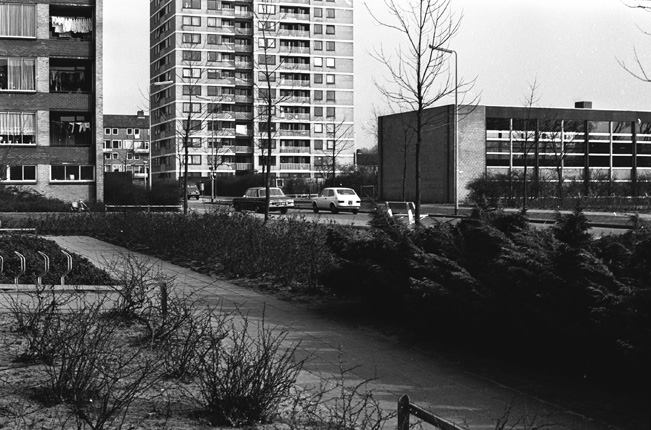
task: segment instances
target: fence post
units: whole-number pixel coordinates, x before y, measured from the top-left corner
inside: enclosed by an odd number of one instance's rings
[[[397,415],[398,425],[398,430],[409,430],[410,425],[409,420],[409,399],[408,395],[402,395],[398,401]]]

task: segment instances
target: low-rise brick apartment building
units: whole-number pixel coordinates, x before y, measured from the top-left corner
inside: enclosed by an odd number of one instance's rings
[[[104,172],[129,172],[132,176],[133,183],[144,186],[148,186],[149,177],[150,157],[149,147],[150,143],[149,136],[149,116],[145,115],[143,111],[138,111],[136,115],[104,115],[104,139],[103,143],[104,161]]]
[[[88,201],[103,200],[102,161],[102,0],[47,0],[13,1],[0,0],[0,180],[4,183],[33,190],[47,196],[69,201],[81,199]]]
[[[459,200],[463,201],[468,195],[467,184],[481,175],[522,174],[526,159],[529,176],[557,182],[559,172],[564,183],[573,181],[585,184],[587,189],[596,182],[625,185],[619,189],[629,190],[631,194],[642,193],[651,183],[651,112],[604,110],[592,109],[590,102],[580,102],[573,108],[535,108],[488,106],[460,107],[458,131],[458,186]],[[426,109],[421,150],[421,190],[423,202],[452,203],[455,197],[454,105]],[[388,200],[413,200],[415,196],[415,112],[379,117],[380,196]],[[405,193],[403,197],[403,177]]]

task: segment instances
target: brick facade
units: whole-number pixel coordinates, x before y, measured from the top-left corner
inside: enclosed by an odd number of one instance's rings
[[[102,0],[35,0],[35,39],[4,37],[0,39],[0,56],[35,59],[35,92],[11,92],[6,90],[0,92],[0,112],[21,112],[35,114],[35,144],[14,144],[9,140],[0,145],[0,163],[13,166],[36,166],[36,180],[17,181],[12,178],[7,184],[35,191],[44,195],[68,201],[82,199],[87,201],[102,200],[103,194],[102,157],[103,127],[102,112],[103,106],[102,89],[103,74],[102,53]],[[57,58],[59,62],[67,60],[74,61],[85,59],[89,60],[92,83],[89,91],[65,89],[56,93],[50,89],[51,58]],[[90,16],[94,23],[93,34],[89,41],[76,37],[60,37],[51,31],[50,15]],[[88,120],[68,119],[59,124],[60,128],[72,126],[70,132],[74,134],[74,124],[89,122],[92,128],[89,144],[80,144],[78,140],[62,142],[62,138],[53,139],[52,118],[51,111],[61,115],[84,114]],[[95,165],[95,178],[91,181],[52,181],[51,174],[51,165]],[[0,0],[0,5],[7,2]]]

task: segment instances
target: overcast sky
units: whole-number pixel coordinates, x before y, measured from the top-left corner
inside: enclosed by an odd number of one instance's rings
[[[462,28],[449,47],[459,52],[459,74],[468,79],[477,78],[476,90],[480,96],[480,104],[521,106],[529,85],[535,78],[539,84],[540,106],[571,107],[578,100],[592,100],[595,108],[612,109],[651,110],[651,84],[640,82],[625,72],[617,63],[618,58],[633,65],[633,51],[635,47],[651,71],[651,36],[645,36],[641,30],[651,31],[651,14],[628,8],[619,0],[452,0],[456,10],[463,13]],[[105,114],[130,114],[146,106],[149,66],[149,0],[104,0],[104,46]],[[374,80],[382,81],[381,66],[369,56],[377,45],[393,46],[397,35],[376,26],[361,0],[355,0],[355,60],[356,138],[359,147],[371,146],[375,140],[361,126],[372,118],[374,105],[381,110],[384,103],[374,85]],[[382,0],[367,0],[369,7],[380,17],[387,17]]]

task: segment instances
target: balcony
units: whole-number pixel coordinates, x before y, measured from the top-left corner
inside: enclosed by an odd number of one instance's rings
[[[249,112],[235,112],[234,115],[235,119],[238,120],[249,120],[253,119],[253,113]]]
[[[234,51],[237,53],[252,53],[253,51],[253,47],[250,45],[241,45],[237,44],[239,45],[234,45]]]
[[[253,84],[253,80],[249,79],[245,79],[237,78],[235,80],[235,85],[246,86],[254,85]]]
[[[286,113],[279,116],[279,119],[284,120],[305,120],[310,121],[311,117],[309,113]]]
[[[304,63],[292,63],[284,62],[278,67],[282,69],[293,70],[310,70],[310,64]]]
[[[215,130],[212,133],[216,136],[234,136],[235,134],[235,129],[233,128],[221,128],[223,129]]]
[[[311,148],[309,147],[297,146],[294,147],[290,146],[280,147],[280,153],[284,154],[293,153],[309,154],[311,152]]]
[[[88,41],[93,39],[94,26],[93,19],[89,16],[60,16],[56,15],[60,12],[63,13],[67,12],[62,9],[56,9],[53,7],[50,13],[50,39],[67,39]]]
[[[282,97],[282,103],[310,103],[310,97],[290,96],[286,96],[288,97]]]
[[[281,13],[281,18],[283,21],[288,20],[292,20],[309,21],[310,19],[310,14],[308,13]]]
[[[307,163],[280,163],[280,170],[284,170],[305,171],[310,171],[311,169],[311,164]]]
[[[281,46],[279,51],[281,52],[279,53],[294,54],[310,54],[310,49],[309,47],[287,46]]]
[[[292,37],[309,38],[310,36],[310,32],[308,31],[296,30],[282,30],[282,29],[277,32],[278,36]]]
[[[49,83],[50,81],[49,89],[50,93],[89,93],[91,90],[91,85],[93,78],[89,62],[70,59],[63,60],[54,58],[50,60]]]
[[[234,163],[233,162],[232,167],[234,164],[235,170],[245,171],[252,170],[253,168],[253,163]]]
[[[281,86],[298,87],[310,87],[311,82],[309,81],[311,80],[301,80],[285,79],[281,79],[279,83]]]
[[[310,135],[310,131],[308,130],[286,130],[280,129],[279,132],[280,136],[292,136],[305,137],[309,137]]]
[[[236,61],[235,60],[234,65],[236,68],[245,69],[249,69],[253,68],[253,63],[251,62],[246,62]]]
[[[235,98],[235,102],[242,103],[252,103],[253,101],[253,97],[251,96],[246,96],[236,95]]]
[[[253,29],[251,28],[236,28],[238,27],[234,28],[234,34],[238,35],[251,36],[253,35]]]

